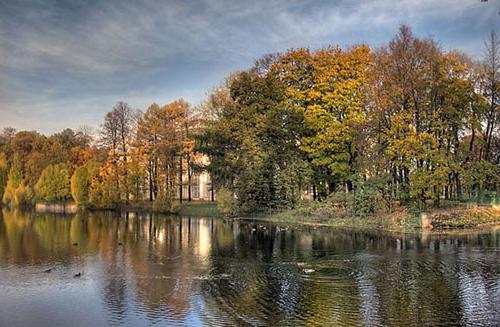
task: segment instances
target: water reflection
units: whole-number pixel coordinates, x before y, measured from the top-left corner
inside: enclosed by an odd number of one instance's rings
[[[77,326],[100,325],[268,325],[364,325],[368,326],[437,325],[495,325],[500,319],[500,231],[452,236],[420,235],[395,235],[390,233],[308,228],[289,228],[268,224],[128,213],[120,215],[109,212],[93,212],[71,216],[31,213],[3,208],[0,222],[0,326],[29,325],[43,326],[72,325]],[[72,277],[78,272],[83,273],[81,278]]]

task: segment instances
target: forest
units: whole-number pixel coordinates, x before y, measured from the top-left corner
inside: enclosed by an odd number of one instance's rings
[[[248,69],[232,73],[196,107],[181,99],[164,105],[152,104],[144,111],[134,109],[121,100],[107,113],[98,129],[84,126],[76,130],[70,129],[48,136],[32,131],[17,131],[11,127],[4,128],[0,136],[0,196],[4,205],[11,207],[31,205],[36,202],[74,201],[84,207],[112,209],[149,203],[155,211],[173,212],[185,201],[191,201],[191,176],[198,171],[208,171],[212,189],[225,212],[242,214],[300,207],[304,201],[328,201],[338,207],[346,206],[358,214],[390,211],[399,206],[412,206],[421,210],[429,206],[438,206],[447,201],[498,201],[500,184],[500,41],[493,31],[486,39],[482,58],[475,59],[457,50],[444,51],[436,40],[416,37],[409,27],[403,25],[387,44],[374,48],[362,44],[346,48],[332,45],[319,49],[298,48],[264,56]],[[188,194],[183,194],[182,184],[188,184]]]

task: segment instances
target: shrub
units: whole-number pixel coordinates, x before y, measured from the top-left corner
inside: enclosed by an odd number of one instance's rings
[[[154,200],[152,208],[154,212],[161,212],[165,213],[172,212],[173,209],[172,198],[164,192],[159,192],[157,198]]]
[[[352,213],[354,208],[354,197],[352,193],[347,193],[343,191],[337,191],[328,196],[321,207],[327,211],[334,215],[338,215],[339,214],[343,215]]]
[[[217,191],[217,207],[220,212],[225,215],[230,215],[234,213],[236,208],[236,202],[232,192],[224,188],[222,188]]]
[[[32,205],[33,195],[33,194],[32,190],[28,187],[23,184],[25,183],[21,183],[16,189],[14,193],[14,197],[13,200],[14,206],[19,207],[27,206]]]
[[[22,181],[22,177],[21,164],[16,157],[13,162],[9,171],[7,184],[2,199],[3,203],[9,206],[15,206],[14,199],[15,191]]]
[[[93,176],[89,188],[89,204],[93,207],[101,209],[112,209],[116,208],[119,202],[119,194],[117,188],[115,187],[116,183],[116,179],[112,176],[100,173]]]
[[[45,168],[42,173],[38,181],[35,186],[35,191],[37,199],[48,202],[64,200],[68,198],[70,194],[70,183],[69,172],[65,165],[61,164],[55,165],[50,165]]]
[[[383,211],[383,207],[384,199],[381,193],[376,189],[367,185],[362,185],[357,188],[354,193],[354,212],[357,214],[374,214]]]
[[[71,178],[71,194],[73,198],[77,205],[82,206],[86,206],[88,203],[89,179],[88,169],[84,166],[80,166],[82,167],[77,168]]]
[[[0,199],[2,199],[4,194],[8,178],[8,166],[7,161],[4,154],[0,152]]]

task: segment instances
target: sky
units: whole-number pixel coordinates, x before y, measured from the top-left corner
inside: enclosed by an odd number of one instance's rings
[[[100,0],[0,0],[0,128],[11,125],[19,130],[36,130],[46,134],[55,133],[67,127],[75,129],[83,125],[98,127],[106,112],[110,111],[117,101],[126,101],[135,109],[145,110],[151,103],[165,104],[181,97],[196,105],[232,71],[246,69],[252,66],[255,60],[268,53],[283,52],[290,48],[307,47],[314,49],[330,45],[351,46],[362,42],[377,48],[392,38],[401,24],[408,24],[417,36],[435,38],[444,50],[458,49],[477,59],[481,59],[485,39],[493,29],[500,34],[500,0],[377,0],[332,0],[326,1],[300,0],[214,0],[206,1]]]

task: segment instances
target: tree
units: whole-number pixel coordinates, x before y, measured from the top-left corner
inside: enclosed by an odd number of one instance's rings
[[[482,91],[488,103],[487,109],[484,114],[484,125],[485,123],[484,137],[485,143],[483,153],[483,159],[490,160],[490,150],[494,132],[500,119],[500,47],[500,40],[494,31],[492,31],[488,40],[485,44],[485,56],[482,64],[483,68]]]
[[[81,166],[76,169],[71,178],[71,194],[74,200],[78,206],[84,206],[88,205],[89,173],[86,166]]]
[[[8,163],[4,154],[0,152],[0,199],[3,198],[8,179]]]
[[[95,169],[91,176],[89,191],[89,203],[93,208],[108,209],[114,209],[120,204],[120,197],[119,190],[116,186],[118,177],[114,170],[115,166],[109,160],[101,166]]]
[[[114,106],[112,111],[106,114],[104,122],[101,127],[101,143],[108,148],[111,153],[112,158],[111,160],[115,167],[114,171],[117,175],[115,181],[117,190],[123,189],[125,196],[125,201],[128,202],[129,198],[128,179],[128,172],[125,168],[128,158],[129,145],[131,141],[132,131],[132,124],[134,120],[134,116],[131,108],[127,103],[120,101]]]
[[[35,193],[38,200],[50,202],[55,201],[62,201],[67,199],[70,195],[70,174],[68,169],[64,164],[48,165],[43,171],[38,181],[35,186]]]
[[[8,176],[7,184],[4,192],[2,201],[5,204],[12,207],[15,206],[14,199],[15,192],[18,186],[22,183],[23,179],[21,163],[16,156],[11,165]]]
[[[358,46],[344,52],[340,47],[331,47],[313,52],[306,49],[293,50],[278,58],[271,72],[286,84],[288,94],[293,102],[303,113],[305,128],[301,139],[302,149],[308,154],[310,162],[315,166],[317,171],[323,171],[328,183],[328,191],[333,192],[337,183],[345,184],[348,189],[352,189],[352,180],[356,172],[356,167],[358,151],[359,129],[365,118],[365,108],[367,71],[371,62],[370,49],[366,46]]]
[[[236,194],[239,211],[247,212],[294,206],[300,196],[302,171],[298,170],[302,158],[299,154],[297,135],[301,125],[301,114],[286,102],[284,84],[272,75],[261,75],[253,70],[232,77],[228,82],[229,99],[220,93],[213,96],[209,115],[216,119],[206,119],[202,135],[197,137],[197,149],[207,155],[210,160],[207,168],[213,178],[216,187],[225,187]]]
[[[14,199],[13,197],[14,206],[17,207],[24,207],[28,206],[32,204],[33,197],[33,193],[31,189],[23,183],[20,183],[18,187],[16,189],[14,193]]]

